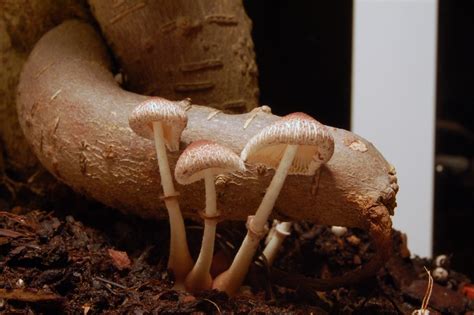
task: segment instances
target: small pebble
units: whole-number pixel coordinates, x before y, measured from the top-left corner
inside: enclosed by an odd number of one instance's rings
[[[445,255],[440,255],[436,257],[434,262],[435,266],[439,267],[443,267],[446,268],[448,264],[449,261],[447,256]]]
[[[17,280],[16,285],[17,288],[23,288],[25,285],[24,280],[20,278],[20,279]]]
[[[335,235],[339,237],[341,237],[347,233],[347,228],[342,226],[332,226],[331,228],[331,232]]]
[[[353,235],[350,236],[345,239],[350,243],[350,244],[354,246],[358,246],[360,244],[360,240],[357,236]]]
[[[447,270],[441,267],[438,267],[433,270],[432,275],[435,281],[441,282],[445,282],[448,278],[448,274]]]
[[[187,295],[181,298],[181,302],[186,303],[188,303],[196,301],[196,297],[192,295]]]
[[[92,287],[95,289],[100,289],[102,287],[100,282],[96,280],[93,280],[92,283]]]

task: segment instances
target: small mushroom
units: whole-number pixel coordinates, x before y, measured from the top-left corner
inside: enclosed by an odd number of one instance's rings
[[[178,194],[175,190],[167,155],[166,148],[173,152],[179,150],[179,143],[181,134],[187,123],[187,115],[183,108],[190,100],[175,102],[157,97],[153,97],[141,103],[134,109],[129,118],[129,124],[132,130],[140,136],[154,141],[163,190],[163,197],[168,212],[170,223],[170,251],[168,263],[168,268],[173,271],[176,281],[176,285],[179,287],[192,267],[193,263],[187,244],[184,222],[177,198]]]
[[[292,223],[290,222],[281,222],[276,225],[274,232],[263,252],[267,265],[270,266],[272,265],[281,247],[283,242],[291,233],[291,229]]]
[[[213,256],[216,226],[219,215],[216,205],[215,177],[216,175],[245,170],[245,165],[238,155],[228,148],[210,141],[201,140],[194,142],[188,146],[178,159],[175,170],[175,177],[178,183],[185,185],[204,179],[205,183],[206,199],[206,207],[202,216],[205,224],[203,238],[200,253],[195,265],[186,278],[185,283],[186,289],[192,292],[211,289],[212,285],[212,281],[210,270]]]
[[[259,207],[253,217],[249,216],[247,223],[248,232],[230,268],[216,278],[212,287],[226,292],[230,295],[234,295],[242,283],[254,256],[260,240],[266,234],[266,223],[271,213],[278,196],[288,174],[309,176],[314,174],[322,164],[327,162],[331,157],[334,151],[334,140],[326,127],[311,117],[303,113],[295,113],[285,116],[263,129],[248,142],[241,153],[242,159],[249,163],[262,164],[268,167],[277,169]]]

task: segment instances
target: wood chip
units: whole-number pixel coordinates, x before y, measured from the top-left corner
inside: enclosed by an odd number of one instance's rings
[[[25,289],[11,289],[13,290],[0,289],[0,298],[8,300],[14,300],[18,301],[34,303],[41,302],[61,302],[65,299],[60,296],[55,294],[42,291],[37,291]]]
[[[22,236],[26,236],[23,234],[12,230],[4,229],[0,228],[0,236],[8,237],[13,238],[21,237]]]
[[[357,236],[353,235],[350,236],[345,239],[350,243],[350,244],[354,246],[358,246],[359,245],[361,241]]]
[[[131,262],[126,252],[114,250],[115,249],[108,249],[108,253],[111,258],[112,258],[113,264],[117,269],[121,271],[125,269],[130,269],[131,267]]]

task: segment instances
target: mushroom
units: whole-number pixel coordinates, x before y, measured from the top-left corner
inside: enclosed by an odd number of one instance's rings
[[[213,283],[213,287],[233,295],[241,285],[247,272],[260,240],[266,233],[266,223],[269,217],[286,178],[288,174],[303,175],[314,175],[321,165],[330,159],[334,151],[334,140],[326,127],[311,117],[303,113],[292,113],[280,119],[263,129],[248,141],[241,154],[242,159],[250,163],[261,164],[271,168],[276,168],[275,173],[265,194],[254,216],[249,216],[247,222],[247,234],[229,269],[217,277]]]
[[[185,185],[193,183],[204,178],[205,183],[206,201],[206,207],[204,213],[201,213],[205,225],[201,248],[197,261],[190,273],[186,277],[185,283],[186,289],[192,292],[211,289],[212,285],[212,281],[210,270],[213,256],[216,227],[219,216],[216,205],[215,175],[245,170],[245,165],[238,155],[228,148],[213,142],[204,140],[200,140],[190,144],[178,159],[175,170],[175,177],[178,183]]]
[[[277,254],[280,249],[285,238],[291,234],[291,230],[292,222],[281,222],[276,225],[274,232],[271,237],[262,254],[265,258],[267,266],[271,266],[275,259]]]
[[[167,208],[170,222],[170,250],[168,264],[168,268],[172,270],[174,274],[177,286],[179,287],[186,276],[193,266],[193,262],[188,248],[184,223],[177,198],[179,194],[175,190],[168,160],[166,149],[167,148],[172,152],[179,150],[179,143],[181,134],[187,124],[187,115],[183,108],[190,103],[189,99],[178,102],[171,101],[157,97],[153,97],[141,103],[134,109],[129,118],[129,124],[131,128],[137,135],[154,141],[161,180],[161,184],[163,188],[163,199]]]

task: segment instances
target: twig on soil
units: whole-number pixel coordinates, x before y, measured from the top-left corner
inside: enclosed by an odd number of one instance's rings
[[[125,290],[127,290],[129,289],[125,286],[107,279],[97,276],[96,275],[95,279],[103,282],[114,286]]]
[[[0,228],[0,236],[8,237],[13,238],[21,237],[22,236],[27,236],[23,234],[15,231],[6,229]]]
[[[64,300],[64,298],[60,296],[53,293],[48,293],[37,291],[38,292],[21,289],[14,289],[10,290],[4,289],[0,289],[0,298],[8,300],[14,300],[18,301],[35,303],[38,302],[60,302]]]
[[[429,314],[428,307],[429,301],[432,293],[433,287],[433,278],[429,270],[425,267],[424,268],[428,275],[428,284],[427,289],[423,298],[422,305],[420,309],[416,310],[411,314],[413,315],[427,315]]]
[[[23,216],[17,215],[16,214],[4,211],[0,211],[0,217],[3,216],[8,218],[14,221],[23,225],[27,225],[27,224]]]
[[[222,313],[218,305],[213,301],[209,299],[205,298],[201,300],[206,301],[212,304],[216,309],[218,313],[218,314],[222,314]]]

